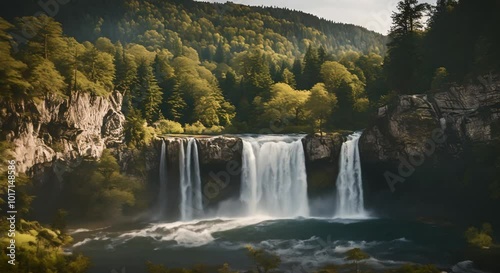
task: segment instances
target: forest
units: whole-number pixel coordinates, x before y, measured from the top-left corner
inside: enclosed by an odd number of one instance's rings
[[[498,72],[500,68],[500,4],[494,0],[438,0],[435,5],[422,4],[415,0],[400,1],[393,15],[393,24],[389,35],[385,36],[354,25],[336,23],[294,10],[265,7],[251,7],[232,3],[220,4],[174,0],[151,0],[93,1],[73,1],[61,7],[59,13],[33,16],[40,7],[18,1],[0,12],[0,101],[6,102],[40,101],[47,97],[67,98],[74,92],[90,93],[96,96],[109,96],[116,91],[124,96],[123,111],[126,117],[125,138],[127,146],[139,154],[139,149],[146,147],[156,135],[175,134],[206,135],[226,133],[316,133],[358,129],[368,125],[377,108],[393,101],[398,95],[436,92],[454,83],[473,81],[479,76]],[[137,211],[147,206],[142,200],[145,193],[142,169],[132,169],[130,176],[121,175],[116,158],[107,150],[100,162],[86,162],[77,173],[68,175],[74,185],[68,188],[68,196],[78,196],[86,206],[69,208],[75,216],[99,218]],[[59,211],[50,227],[22,220],[20,240],[25,246],[18,256],[26,267],[19,266],[14,272],[85,272],[91,261],[80,255],[63,255],[61,247],[72,240],[66,233],[66,211]],[[31,181],[23,174],[19,179],[20,217],[28,218],[32,197],[28,191]],[[8,158],[10,148],[4,132],[0,132],[2,158]],[[436,272],[435,268],[421,269],[407,267],[398,272]],[[92,174],[88,184],[80,185],[83,173]],[[2,175],[0,194],[5,197],[6,180]],[[151,272],[172,272],[149,264]],[[258,250],[249,249],[249,253],[258,259]],[[2,254],[0,269],[7,264]],[[104,180],[109,182],[109,187],[100,187]],[[3,219],[0,223],[4,230],[7,224]]]

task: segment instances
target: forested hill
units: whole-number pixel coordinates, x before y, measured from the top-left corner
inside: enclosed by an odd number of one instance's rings
[[[231,54],[243,51],[256,44],[271,52],[289,57],[303,55],[310,44],[314,47],[324,46],[327,52],[338,54],[350,50],[366,53],[372,52],[382,55],[386,52],[386,37],[358,26],[331,22],[306,13],[286,9],[266,7],[253,7],[231,3],[217,4],[187,0],[127,0],[123,1],[113,0],[73,0],[60,6],[55,18],[62,23],[66,33],[80,41],[94,41],[99,37],[107,37],[114,41],[119,40],[123,43],[138,43],[153,48],[166,48],[174,53],[180,40],[183,45],[194,48],[200,55],[201,59],[214,59],[218,47],[221,47],[229,59]],[[33,7],[27,7],[26,1],[16,1],[24,7],[18,9],[9,2],[12,12],[6,9],[2,17],[10,20],[15,16],[31,16],[42,9],[33,1]]]

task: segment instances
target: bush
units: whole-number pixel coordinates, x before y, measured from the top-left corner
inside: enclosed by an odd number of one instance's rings
[[[184,129],[180,123],[173,121],[165,119],[162,119],[155,123],[156,131],[156,133],[160,135],[165,134],[182,134],[184,133]]]
[[[185,127],[185,133],[188,134],[192,134],[196,135],[203,134],[206,129],[206,127],[199,121],[198,121],[194,123],[190,125],[191,124],[186,124]]]
[[[219,126],[213,125],[212,127],[208,128],[205,129],[203,133],[206,134],[211,134],[211,135],[215,134],[219,134],[223,132],[224,131],[224,127],[223,126]]]
[[[481,230],[476,229],[478,228],[472,227],[468,228],[466,232],[465,231],[465,236],[468,243],[473,246],[484,248],[488,248],[492,246],[492,241],[493,241],[491,236],[493,232],[491,224],[487,223],[484,223]]]

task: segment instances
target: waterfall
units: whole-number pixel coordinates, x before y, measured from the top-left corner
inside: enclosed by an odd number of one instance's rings
[[[189,138],[185,147],[183,139],[179,141],[179,157],[180,179],[180,193],[181,197],[180,206],[181,220],[184,221],[192,220],[203,211],[202,203],[201,182],[197,144],[195,138]]]
[[[364,206],[362,180],[362,176],[358,144],[359,140],[361,136],[361,132],[357,132],[347,137],[349,138],[344,142],[341,149],[339,174],[336,182],[337,188],[337,209],[335,217],[338,218],[355,218],[366,217]]]
[[[158,217],[161,218],[165,217],[165,213],[167,208],[167,177],[166,154],[166,144],[164,140],[162,140],[162,141],[159,170],[160,186],[158,196]]]
[[[307,178],[305,164],[305,157],[301,137],[277,136],[263,136],[259,137],[242,137],[243,143],[242,166],[240,201],[245,205],[248,215],[262,214],[271,216],[282,217],[309,216],[309,208],[307,192]]]

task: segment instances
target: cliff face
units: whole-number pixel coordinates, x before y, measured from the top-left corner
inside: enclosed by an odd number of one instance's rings
[[[364,181],[366,206],[388,214],[395,214],[403,217],[414,216],[441,219],[453,217],[468,213],[479,219],[486,216],[499,206],[490,198],[496,175],[495,160],[500,141],[500,77],[493,77],[461,85],[451,86],[444,90],[426,95],[410,95],[400,96],[394,103],[379,109],[377,118],[364,132],[359,142]]]
[[[398,161],[402,158],[423,155],[431,156],[443,153],[455,158],[461,157],[465,149],[472,146],[491,142],[500,139],[500,77],[492,77],[487,79],[480,78],[480,82],[472,83],[462,86],[453,86],[444,91],[428,95],[410,95],[400,96],[395,104],[378,109],[378,116],[373,124],[365,130],[360,141],[361,158],[364,164],[372,164]],[[430,148],[435,145],[437,152]]]
[[[306,166],[308,181],[308,191],[312,194],[322,194],[331,192],[334,188],[339,170],[339,157],[344,139],[340,134],[336,133],[334,134],[328,134],[325,136],[309,135],[302,139],[306,158]]]
[[[115,93],[107,98],[94,96],[87,93],[74,92],[66,99],[50,97],[38,102],[6,103],[1,104],[1,121],[2,135],[14,145],[14,157],[17,161],[17,167],[20,172],[30,171],[33,166],[37,165],[41,166],[50,164],[56,161],[69,163],[85,158],[96,158],[100,157],[104,149],[123,142],[123,127],[125,118],[121,111],[122,97],[120,93]]]

